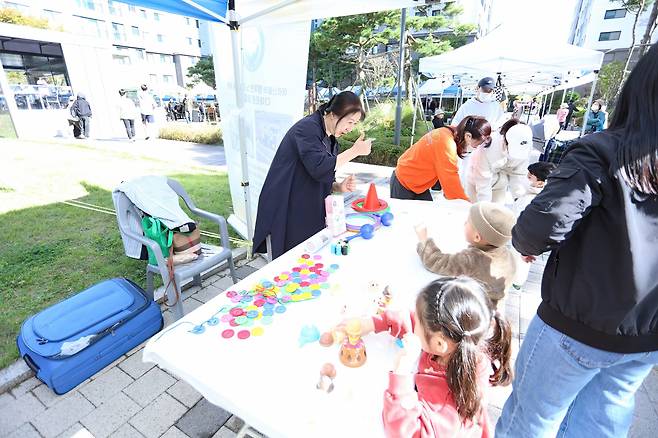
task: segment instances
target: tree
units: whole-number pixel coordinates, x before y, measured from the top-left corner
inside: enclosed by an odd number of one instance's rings
[[[386,44],[394,37],[393,32],[395,24],[395,12],[388,11],[367,14],[330,18],[323,22],[312,36],[309,57],[309,67],[315,70],[317,76],[328,81],[330,86],[342,85],[349,81],[355,83],[362,78],[362,73],[367,54],[380,44]]]
[[[366,82],[373,82],[367,78],[369,72],[377,70],[377,78],[374,82],[387,82],[380,74],[384,69],[380,68],[382,54],[372,54],[373,49],[381,45],[399,45],[401,11],[382,12],[329,19],[323,22],[311,36],[309,56],[309,76],[314,84],[318,78],[327,81],[330,86],[342,86],[359,83],[364,86],[372,86]],[[411,51],[424,56],[436,55],[460,46],[466,43],[466,36],[476,28],[472,25],[461,25],[456,22],[456,18],[463,10],[454,3],[446,5],[439,15],[427,16],[427,7],[416,7],[421,15],[407,19],[408,28],[418,31],[427,30],[427,36],[420,38],[414,38],[409,31],[405,37],[406,56],[404,62],[404,83],[408,86],[414,70],[417,70],[417,61],[412,62]],[[388,52],[384,59],[388,59],[392,63],[398,63],[393,59],[396,51],[399,55],[399,48]],[[452,28],[453,34],[442,36],[435,35],[439,29],[445,31]]]
[[[639,57],[642,57],[651,41],[652,36],[658,26],[658,1],[654,1],[651,13],[642,39],[640,42]]]
[[[610,108],[614,107],[617,95],[622,82],[624,65],[621,61],[617,61],[610,63],[603,66],[600,71],[598,84],[599,96],[602,99],[607,103]]]
[[[629,72],[629,67],[633,54],[635,48],[636,36],[636,30],[640,15],[643,13],[651,2],[651,0],[620,0],[620,2],[624,8],[630,13],[635,15],[632,30],[632,40],[628,55],[625,64],[623,72],[623,78],[625,78]]]
[[[49,25],[48,20],[25,15],[18,11],[14,9],[10,8],[2,8],[0,11],[0,22],[12,24],[21,25],[43,29],[48,29]]]
[[[193,86],[202,81],[209,86],[215,88],[216,86],[214,68],[213,59],[212,55],[198,59],[200,60],[194,65],[188,68],[187,77],[191,80],[189,85]]]

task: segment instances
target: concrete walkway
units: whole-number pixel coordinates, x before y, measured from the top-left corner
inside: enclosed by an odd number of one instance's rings
[[[148,140],[138,139],[132,142],[125,138],[95,139],[53,138],[45,143],[54,143],[78,145],[95,148],[104,151],[118,152],[136,156],[142,158],[146,158],[187,165],[210,167],[216,170],[226,170],[226,161],[223,145],[208,145],[181,141],[153,138]],[[44,139],[34,140],[43,143]]]
[[[142,362],[142,345],[122,357],[95,376],[64,396],[55,396],[49,388],[33,377],[0,396],[0,436],[15,438],[50,437],[161,437],[172,438],[197,437],[233,438],[244,422],[219,407],[211,405],[186,383],[156,366]],[[539,260],[533,265],[528,281],[521,291],[511,291],[507,303],[506,314],[514,327],[514,352],[518,351],[518,346],[540,300],[539,289],[544,260]],[[636,397],[636,409],[632,428],[629,436],[635,438],[655,436],[658,432],[658,371],[654,370],[644,383]],[[202,288],[195,287],[188,291],[184,304],[187,313],[230,288],[232,283],[225,271],[204,280]],[[493,421],[497,420],[505,400],[510,392],[510,387],[492,389],[489,408]],[[238,277],[243,278],[264,265],[264,261],[259,258],[238,267]],[[164,310],[166,325],[172,322],[171,313]]]

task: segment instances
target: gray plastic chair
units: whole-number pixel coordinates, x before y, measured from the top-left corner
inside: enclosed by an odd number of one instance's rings
[[[185,280],[192,279],[194,285],[201,286],[201,274],[227,261],[233,283],[237,283],[237,279],[228,236],[226,221],[224,217],[197,208],[183,187],[176,180],[168,179],[168,184],[185,203],[191,212],[196,215],[210,220],[218,224],[222,246],[217,246],[202,244],[202,253],[197,260],[184,264],[176,265],[174,270],[176,283],[179,287],[180,297],[172,309],[176,320],[184,315],[182,303],[183,299],[180,288]],[[119,228],[124,235],[136,240],[151,249],[156,257],[157,265],[147,264],[147,283],[146,291],[153,300],[154,290],[153,278],[154,274],[160,274],[164,285],[169,285],[169,276],[166,261],[157,243],[143,235],[139,235],[130,229],[131,217],[141,221],[142,214],[124,193],[120,193],[116,205],[117,220]],[[172,302],[176,300],[176,294],[172,284],[165,291],[168,301]]]

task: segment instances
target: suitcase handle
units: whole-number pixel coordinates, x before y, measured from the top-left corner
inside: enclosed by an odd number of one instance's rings
[[[38,373],[39,369],[39,368],[33,361],[30,356],[26,354],[23,357],[24,360],[30,369],[36,373],[34,374]]]

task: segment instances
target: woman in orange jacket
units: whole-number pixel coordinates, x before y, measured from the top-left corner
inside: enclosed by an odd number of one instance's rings
[[[430,131],[400,156],[390,180],[390,198],[432,201],[430,190],[438,181],[441,185],[446,199],[460,199],[469,200],[461,184],[458,169],[458,159],[463,157],[479,146],[485,146],[491,142],[491,127],[485,118],[477,116],[466,116],[457,127],[447,126]]]

